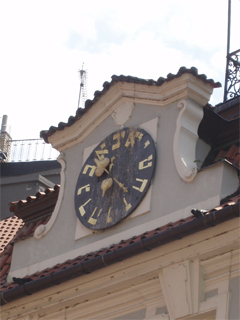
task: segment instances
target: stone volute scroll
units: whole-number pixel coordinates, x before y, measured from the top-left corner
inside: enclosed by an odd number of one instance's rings
[[[196,156],[196,145],[199,138],[197,133],[198,127],[203,116],[203,111],[202,107],[198,105],[194,102],[190,100],[180,100],[177,106],[180,112],[177,118],[175,136],[174,134],[173,150],[175,165],[178,173],[183,180],[187,182],[192,182],[197,175]]]
[[[60,175],[61,179],[61,187],[59,193],[58,199],[55,207],[50,219],[46,225],[42,224],[37,227],[34,233],[34,237],[37,239],[41,239],[42,238],[47,234],[54,224],[58,215],[59,211],[62,201],[64,192],[65,180],[65,167],[66,165],[64,157],[64,153],[60,153],[60,154],[57,160],[61,165],[61,171]]]

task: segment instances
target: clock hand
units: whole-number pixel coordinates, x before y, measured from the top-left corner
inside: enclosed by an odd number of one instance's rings
[[[125,184],[120,183],[107,169],[104,169],[105,172],[118,184],[120,188],[122,188],[124,192],[128,192],[127,188],[123,185]]]
[[[99,177],[103,174],[104,170],[109,164],[110,161],[109,158],[105,158],[101,160],[99,160],[95,158],[94,161],[97,167],[95,171],[95,175],[98,177]]]
[[[98,177],[100,177],[103,173],[104,171],[118,184],[120,188],[122,188],[124,192],[128,192],[127,188],[114,177],[106,168],[109,164],[110,163],[110,159],[109,158],[105,158],[101,160],[99,160],[96,158],[95,157],[94,161],[97,167],[95,171],[95,175]],[[113,161],[115,158],[114,156],[111,160],[110,168],[111,170],[113,165]],[[105,192],[104,193],[105,195]]]
[[[112,186],[113,180],[112,178],[108,178],[104,180],[103,179],[101,186],[102,193],[102,197],[104,197],[106,190],[108,189]]]

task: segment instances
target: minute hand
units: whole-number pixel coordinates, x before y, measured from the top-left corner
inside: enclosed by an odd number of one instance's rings
[[[118,184],[120,188],[122,188],[124,192],[128,192],[127,188],[123,185],[125,184],[120,183],[105,167],[104,171]]]

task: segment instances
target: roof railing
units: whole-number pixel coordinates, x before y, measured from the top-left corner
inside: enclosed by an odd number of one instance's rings
[[[227,58],[227,62],[226,79],[224,97],[224,101],[234,98],[240,95],[240,49],[237,50],[229,54]]]
[[[53,149],[51,145],[46,143],[45,142],[44,140],[40,139],[27,139],[23,140],[13,140],[9,143],[11,143],[11,147],[10,158],[8,162],[18,162],[39,161],[56,160],[59,154],[58,150]]]

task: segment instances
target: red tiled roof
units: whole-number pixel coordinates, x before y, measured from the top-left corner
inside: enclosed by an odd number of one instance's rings
[[[6,278],[10,268],[13,247],[13,242],[19,241],[33,235],[34,231],[39,224],[46,224],[50,218],[58,195],[60,186],[55,186],[54,189],[48,188],[43,192],[39,192],[34,196],[30,196],[23,200],[10,203],[10,210],[18,217],[9,218],[9,229],[2,229],[8,219],[4,220],[0,222],[1,234],[4,233],[1,244],[5,251],[0,254],[1,259],[0,264],[1,268],[0,277],[1,283],[0,288],[0,292],[5,292],[19,286],[14,283],[6,283]],[[192,215],[187,218],[160,227],[137,236],[134,236],[127,240],[123,240],[117,244],[113,244],[112,246],[72,259],[35,273],[30,275],[25,276],[35,280],[55,274],[60,271],[77,266],[87,261],[91,261],[108,253],[113,253],[117,255],[120,250],[145,239],[149,239],[153,236],[162,234],[169,230],[174,234],[174,228],[199,220]],[[236,143],[230,147],[222,149],[211,159],[211,164],[225,159],[235,166],[240,168],[239,160],[240,148]],[[240,199],[239,195],[228,200],[223,204],[209,211],[206,216],[217,211],[219,212],[225,208],[236,205]],[[146,81],[137,78],[127,77],[129,82]],[[169,80],[165,79],[164,81],[169,81],[172,79],[169,75]],[[10,228],[16,229],[14,234]],[[101,95],[103,93],[99,93],[96,97]],[[118,79],[117,81],[127,81]],[[62,128],[66,127],[63,124]],[[15,239],[10,243],[13,238]]]
[[[56,264],[55,266],[43,270],[30,275],[26,275],[23,279],[28,278],[32,279],[33,281],[41,278],[72,267],[76,265],[80,265],[82,263],[104,255],[108,253],[115,252],[117,257],[117,251],[121,249],[130,245],[149,238],[153,236],[162,234],[168,230],[172,230],[174,234],[174,229],[179,226],[186,224],[191,221],[197,220],[199,219],[192,215],[188,217],[180,220],[173,223],[169,223],[165,225],[144,233],[140,235],[134,236],[126,240],[123,240],[116,244],[114,244],[109,247],[77,257],[73,259],[68,260],[63,263]],[[1,280],[0,292],[4,292],[19,286],[13,282],[9,283],[6,283],[7,274],[9,270],[11,258],[11,252],[12,246],[9,246],[6,251],[2,259],[1,265],[3,267],[1,276]],[[219,211],[219,212],[225,208],[232,206],[236,204],[240,201],[240,194],[225,203],[210,210],[205,216],[209,215],[213,212]]]
[[[229,147],[230,148],[220,150],[214,160],[214,163],[216,163],[225,159],[240,170],[240,146],[236,145],[233,145]]]
[[[46,224],[49,220],[51,216],[50,214],[49,216],[31,223],[29,224],[24,223],[23,220],[18,218],[19,217],[14,217],[15,221],[15,223],[10,225],[9,223],[9,228],[7,234],[9,241],[6,245],[2,249],[0,256],[0,287],[6,282],[6,278],[9,272],[10,268],[13,248],[14,243],[15,243],[20,240],[23,240],[27,238],[32,236],[36,228],[41,224]],[[0,221],[0,226],[6,222],[6,220],[9,220],[10,218]],[[14,241],[10,242],[12,239]]]
[[[16,215],[15,219],[19,218],[19,221],[22,221],[22,227],[14,238],[14,242],[25,239],[28,237],[32,236],[35,230],[39,225],[43,224],[47,224],[50,218],[55,206],[59,192],[60,186],[55,184],[54,188],[48,188],[43,192],[37,192],[35,196],[29,196],[24,200],[16,201],[9,204],[10,211]]]
[[[0,285],[4,284],[6,280],[6,276],[9,272],[11,261],[12,256],[13,244],[11,243],[14,238],[19,230],[21,230],[24,224],[23,220],[18,218],[19,217],[11,217],[4,220],[0,221],[0,232],[1,236],[0,243]]]
[[[49,220],[51,216],[51,213],[47,216],[42,217],[42,219],[36,220],[33,222],[27,224],[26,222],[24,226],[23,226],[21,230],[19,230],[19,231],[14,239],[14,242],[16,242],[20,240],[23,240],[29,237],[33,236],[34,232],[38,226],[42,224],[45,225]]]
[[[19,217],[21,217],[24,221],[28,221],[28,215],[26,215],[25,211],[26,207],[30,205],[34,206],[35,203],[37,203],[39,207],[39,202],[40,198],[46,205],[46,200],[51,196],[56,203],[56,199],[58,195],[58,193],[60,189],[60,185],[55,185],[54,188],[48,188],[43,192],[38,192],[33,196],[29,196],[24,200],[15,201],[10,203],[9,206],[9,210]],[[33,213],[31,212],[30,218],[32,219]]]
[[[13,244],[9,244],[5,249],[5,251],[1,253],[0,268],[0,287],[5,284],[7,275],[9,272],[11,263],[13,247]]]
[[[104,82],[102,91],[95,91],[93,100],[87,100],[85,104],[85,109],[78,109],[75,116],[70,116],[67,123],[60,122],[57,127],[52,126],[47,130],[41,131],[40,136],[42,138],[48,143],[48,138],[57,131],[62,131],[65,127],[69,127],[75,123],[79,119],[91,108],[93,104],[97,102],[102,95],[109,90],[109,89],[114,83],[121,82],[133,83],[151,86],[160,86],[167,82],[171,81],[176,78],[188,73],[193,75],[204,82],[211,84],[215,88],[221,87],[221,84],[219,82],[215,82],[211,79],[207,79],[206,75],[202,74],[198,74],[198,69],[194,67],[188,69],[185,67],[181,67],[177,73],[178,74],[173,74],[169,73],[166,78],[160,77],[157,81],[150,79],[148,80],[130,76],[126,76],[122,75],[118,76],[114,75],[112,77],[112,82]]]
[[[23,240],[33,235],[36,228],[41,224],[47,224],[51,216],[53,210],[56,203],[60,187],[60,186],[56,184],[54,188],[48,188],[43,192],[37,192],[35,196],[29,196],[24,200],[16,201],[9,204],[10,211],[15,213],[15,216],[4,220],[0,221],[0,230],[1,234],[0,245],[0,270],[0,279],[1,283],[5,283],[7,274],[8,274],[10,268],[13,243],[14,243],[20,240]],[[44,208],[39,204],[44,200]]]
[[[7,246],[15,236],[18,231],[22,228],[24,224],[22,219],[20,219],[15,216],[16,217],[11,217],[4,220],[0,221],[0,235],[1,233],[0,242],[0,258],[3,251],[4,251]]]
[[[53,188],[48,188],[43,192],[39,192],[34,196],[30,196],[23,200],[17,201],[10,203],[9,208],[16,216],[0,221],[0,229],[1,233],[0,246],[0,256],[1,260],[0,264],[1,266],[0,281],[4,283],[10,267],[12,247],[13,243],[10,243],[14,237],[14,242],[25,239],[33,235],[34,232],[38,225],[47,223],[50,218],[59,194],[60,186],[57,185]],[[212,161],[214,163],[221,161],[225,159],[236,167],[240,169],[240,147],[237,145],[232,145],[231,147],[220,150]],[[122,246],[147,237],[153,233],[160,232],[166,228],[170,228],[171,224],[154,230],[122,242],[115,246],[114,249],[119,248]],[[79,259],[87,259],[97,254],[102,254],[102,251],[111,250],[111,247],[106,249],[101,250],[96,253],[89,254],[83,257],[79,257],[70,262],[69,260],[65,263],[51,268],[52,271],[64,268],[69,264],[76,264]],[[190,220],[195,218],[191,215],[189,218],[175,222],[172,226],[178,225],[182,223],[186,223],[190,218]],[[50,270],[45,270],[38,274],[34,274],[33,277],[37,278],[45,273],[48,274]],[[226,205],[232,204],[229,202],[221,206],[212,210],[221,210]],[[239,201],[239,198],[232,198],[233,203]]]

